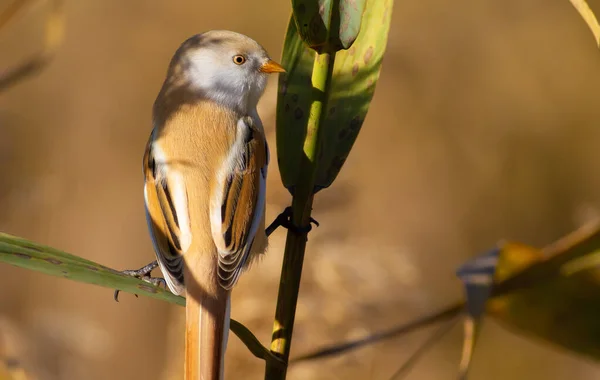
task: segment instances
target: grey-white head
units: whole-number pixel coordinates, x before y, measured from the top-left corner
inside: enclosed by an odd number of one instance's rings
[[[223,30],[213,30],[191,37],[180,46],[171,63],[171,70],[177,70],[179,75],[183,76],[192,90],[216,102],[246,114],[255,109],[258,102],[264,91],[269,73],[286,72],[282,67],[271,59],[265,49],[254,40],[242,34]]]

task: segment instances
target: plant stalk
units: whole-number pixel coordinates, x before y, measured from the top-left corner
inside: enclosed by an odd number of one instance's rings
[[[314,188],[320,147],[321,126],[326,115],[327,101],[327,90],[331,82],[335,58],[335,52],[325,52],[317,55],[313,67],[312,80],[314,99],[311,105],[303,149],[304,155],[297,184],[294,193],[292,203],[293,216],[292,221],[295,226],[302,227],[309,227],[314,194]],[[287,363],[290,353],[295,315],[308,232],[299,233],[288,229],[279,288],[271,346],[271,352]],[[267,361],[265,379],[270,380],[285,380],[287,368],[278,367]]]

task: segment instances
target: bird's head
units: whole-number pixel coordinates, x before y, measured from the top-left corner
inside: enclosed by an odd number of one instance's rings
[[[183,76],[192,91],[196,91],[202,96],[246,114],[255,108],[265,88],[268,74],[273,73],[285,72],[282,66],[271,59],[265,49],[254,40],[244,35],[230,31],[214,30],[191,37],[183,43],[175,55],[171,67],[176,67],[179,74]]]

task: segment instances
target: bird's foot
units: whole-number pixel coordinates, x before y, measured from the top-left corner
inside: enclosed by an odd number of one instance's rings
[[[162,284],[166,290],[167,286],[164,278],[158,277],[151,277],[150,273],[156,268],[158,267],[158,263],[155,259],[154,261],[138,269],[134,270],[124,270],[120,272],[123,274],[140,279],[153,285],[160,287]],[[118,298],[120,290],[116,289],[114,293],[114,300],[119,303]],[[138,298],[137,294],[134,295]]]
[[[274,221],[267,227],[265,231],[267,236],[271,234],[279,227],[283,227],[297,234],[306,234],[311,231],[312,227],[311,223],[316,225],[318,228],[319,223],[311,217],[308,225],[306,226],[300,227],[292,223],[292,218],[293,214],[292,207],[286,207],[286,209],[276,217]]]
[[[150,277],[150,273],[156,268],[158,267],[158,263],[156,259],[150,263],[138,269],[134,270],[124,270],[120,273],[130,276],[142,279],[145,278]]]

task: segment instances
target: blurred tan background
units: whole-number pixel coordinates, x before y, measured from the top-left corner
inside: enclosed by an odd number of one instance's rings
[[[453,271],[463,261],[493,246],[501,237],[544,246],[597,214],[600,203],[600,102],[600,54],[584,22],[566,0],[396,1],[383,72],[372,106],[356,146],[335,184],[317,197],[313,215],[322,223],[310,236],[297,315],[292,357],[329,344],[386,329],[454,303],[463,294]],[[116,268],[136,268],[154,259],[143,213],[141,158],[150,130],[151,105],[161,85],[171,55],[187,36],[220,27],[245,33],[262,43],[273,56],[279,58],[290,9],[289,1],[168,1],[66,0],[66,40],[49,67],[40,74],[0,94],[0,230],[48,244]],[[109,289],[71,282],[0,264],[0,345],[15,352],[42,379],[177,379],[182,363],[180,355],[182,309],[124,293],[116,304]],[[474,358],[472,379],[598,379],[600,366],[541,342],[528,340],[488,320]],[[364,348],[340,357],[290,366],[288,379],[388,379],[431,330]],[[270,338],[285,232],[275,232],[267,257],[242,278],[234,293],[233,316],[251,328],[265,344]],[[45,5],[42,1],[27,9],[0,33],[0,68],[15,64],[40,48]],[[455,379],[461,346],[461,328],[455,327],[416,367],[408,379]],[[228,379],[262,379],[263,363],[249,354],[234,335],[229,338],[226,373]],[[281,185],[274,156],[268,188],[268,219],[274,218],[291,200]],[[277,91],[274,77],[259,107],[275,157],[274,109]],[[590,5],[600,12],[600,0],[593,0]],[[0,10],[10,1],[0,0]]]

